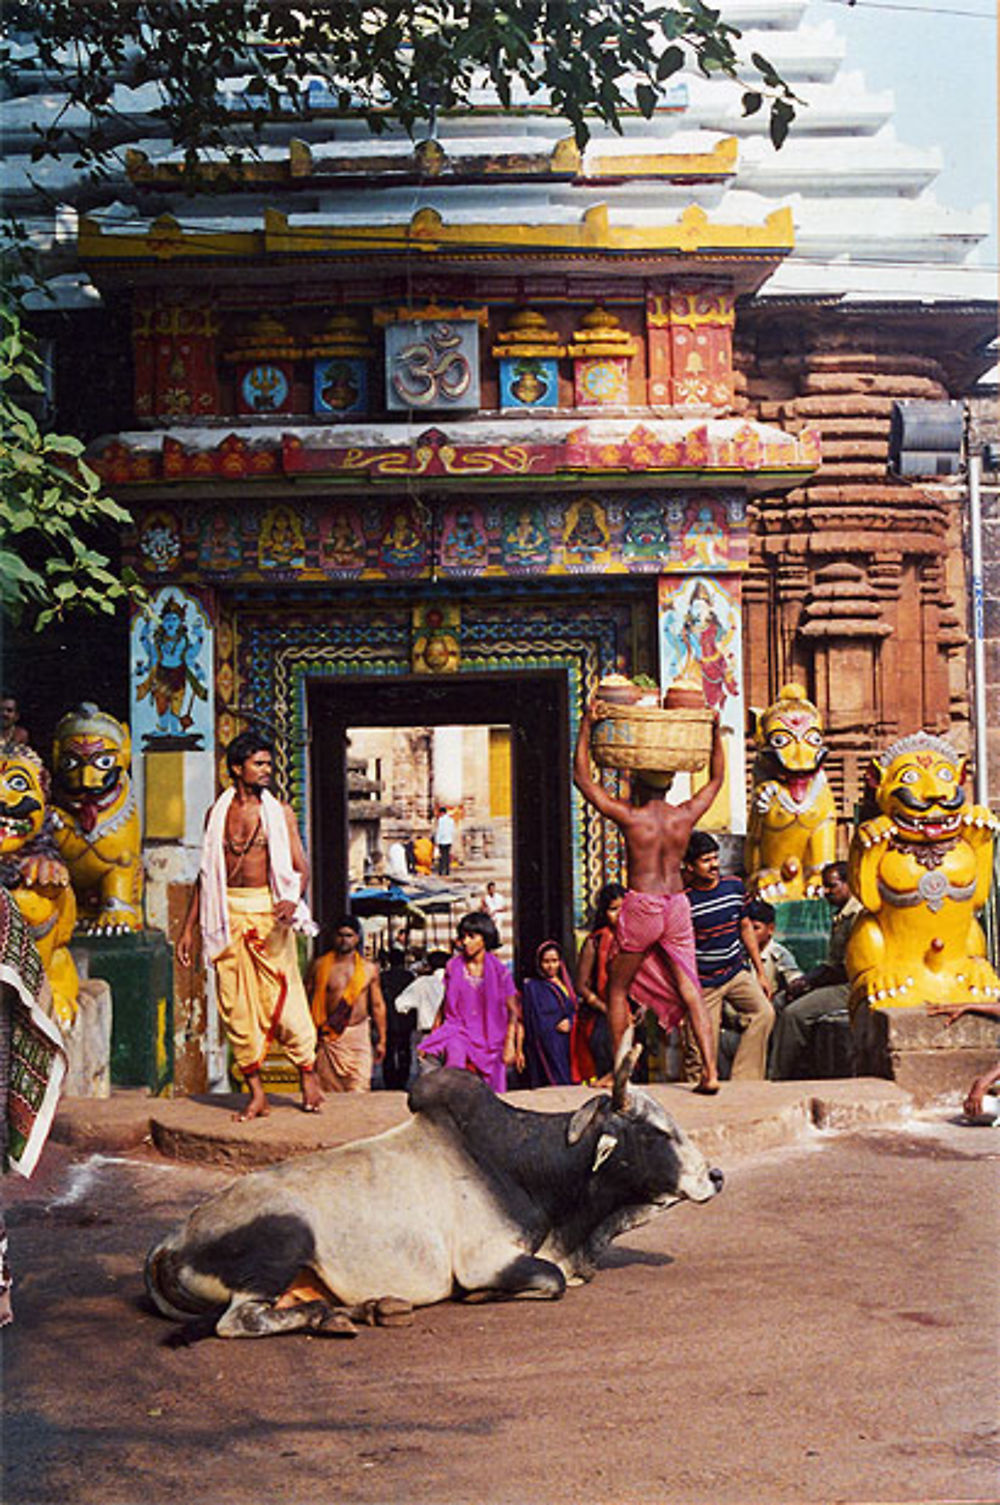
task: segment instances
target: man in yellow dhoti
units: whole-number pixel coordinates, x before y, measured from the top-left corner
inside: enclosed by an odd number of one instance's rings
[[[361,925],[354,916],[344,915],[332,928],[332,948],[317,957],[310,975],[313,1020],[318,1032],[316,1068],[323,1090],[337,1092],[362,1092],[370,1090],[373,1062],[385,1059],[387,1018],[378,969],[360,955]],[[369,1016],[375,1022],[377,1041],[373,1054]]]
[[[200,871],[175,952],[182,966],[191,965],[197,931],[200,927],[206,956],[215,968],[218,1007],[235,1058],[250,1090],[250,1104],[237,1116],[242,1122],[269,1113],[259,1073],[271,1042],[280,1044],[301,1073],[304,1110],[315,1113],[324,1101],[315,1076],[315,1031],[298,965],[293,931],[315,934],[316,928],[302,899],[310,876],[293,811],[270,793],[274,754],[268,742],[254,731],[239,735],[225,751],[233,782],[207,813]]]

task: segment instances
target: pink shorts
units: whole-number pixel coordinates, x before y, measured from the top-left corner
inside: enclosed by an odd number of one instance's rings
[[[654,1010],[663,1028],[669,1030],[682,1018],[685,1011],[672,974],[670,962],[682,970],[698,987],[694,932],[689,903],[685,893],[649,894],[628,890],[619,917],[616,934],[621,950],[646,953],[628,992],[640,1004]]]

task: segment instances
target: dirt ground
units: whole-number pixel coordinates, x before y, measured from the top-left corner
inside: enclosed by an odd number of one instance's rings
[[[678,1207],[617,1243],[594,1281],[557,1302],[425,1308],[409,1329],[366,1330],[352,1341],[295,1336],[258,1342],[207,1341],[184,1351],[162,1346],[169,1325],[146,1308],[140,1268],[149,1242],[227,1176],[216,1169],[171,1163],[148,1152],[118,1158],[79,1155],[51,1145],[35,1178],[8,1198],[17,1321],[5,1334],[4,1502],[14,1505],[265,1505],[335,1500],[340,1505],[590,1505],[776,1505],[780,1502],[994,1502],[1000,1494],[997,1399],[1000,1374],[1000,1132],[941,1121],[845,1136],[814,1135],[809,1144],[727,1166],[727,1190],[710,1205]]]

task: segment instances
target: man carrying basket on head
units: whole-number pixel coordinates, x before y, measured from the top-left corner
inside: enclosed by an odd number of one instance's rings
[[[594,701],[581,717],[574,761],[574,783],[591,805],[620,828],[626,845],[628,888],[617,925],[618,951],[610,965],[608,1014],[614,1058],[629,1023],[628,994],[655,1012],[664,1031],[673,1028],[687,1014],[705,1066],[696,1090],[712,1094],[719,1088],[711,1027],[698,982],[692,921],[681,873],[681,862],[694,826],[715,800],[725,779],[725,758],[717,713],[714,718],[708,782],[685,802],[671,806],[663,800],[673,776],[667,775],[662,785],[651,783],[639,771],[630,774],[631,803],[612,796],[591,774],[590,735],[596,717]]]

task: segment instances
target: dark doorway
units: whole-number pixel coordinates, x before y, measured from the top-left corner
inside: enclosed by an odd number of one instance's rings
[[[543,940],[553,937],[568,946],[572,939],[567,678],[562,670],[549,673],[472,675],[429,681],[423,677],[318,679],[308,684],[312,805],[312,844],[313,898],[317,919],[326,923],[347,907],[348,798],[346,745],[349,726],[443,726],[505,723],[511,726],[513,805],[513,910],[511,918],[516,969],[519,975]]]

